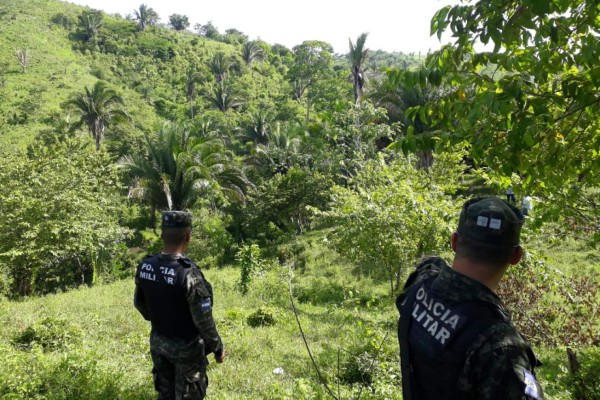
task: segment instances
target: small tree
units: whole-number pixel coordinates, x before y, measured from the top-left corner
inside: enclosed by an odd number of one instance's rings
[[[25,48],[23,49],[16,49],[15,47],[15,54],[22,70],[22,73],[25,73],[28,63],[30,54],[29,50]]]
[[[188,17],[184,15],[178,14],[173,14],[169,16],[169,23],[174,30],[181,31],[187,29],[190,25]]]
[[[334,187],[331,211],[326,213],[333,227],[331,238],[336,248],[341,254],[358,263],[360,267],[373,273],[388,277],[392,293],[398,290],[404,272],[422,256],[438,252],[449,244],[450,222],[457,207],[452,207],[453,201],[444,191],[443,181],[454,178],[450,176],[435,177],[415,168],[411,159],[397,159],[388,163],[381,158],[367,163],[364,168],[350,183],[350,187]]]
[[[210,39],[217,40],[221,39],[221,35],[217,28],[213,25],[212,21],[208,21],[205,25],[199,24],[195,24],[194,28],[198,34],[198,35],[203,36]]]

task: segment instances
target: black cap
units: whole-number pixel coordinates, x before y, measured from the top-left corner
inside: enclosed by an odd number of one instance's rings
[[[184,228],[192,226],[192,217],[190,213],[183,211],[162,211],[162,228]]]
[[[494,197],[487,197],[485,198],[476,198],[469,200],[464,204],[459,218],[459,222],[457,232],[461,235],[465,236],[472,240],[493,245],[510,246],[517,246],[520,241],[519,237],[524,218],[519,210],[501,199]]]

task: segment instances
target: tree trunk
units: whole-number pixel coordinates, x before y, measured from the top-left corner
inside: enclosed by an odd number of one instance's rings
[[[433,151],[431,150],[422,150],[424,151],[419,151],[417,152],[418,162],[418,168],[424,170],[428,172],[434,162]]]
[[[583,387],[584,383],[581,379],[579,372],[581,366],[576,354],[571,348],[567,348],[567,354],[569,366],[569,371],[572,376],[572,378],[575,382],[577,387]],[[586,400],[585,394],[581,393],[581,390],[576,390],[573,394],[575,400]]]

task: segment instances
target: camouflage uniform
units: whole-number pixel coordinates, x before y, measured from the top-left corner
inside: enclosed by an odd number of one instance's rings
[[[159,254],[146,257],[138,267],[136,274],[136,288],[134,298],[134,304],[144,318],[152,322],[152,330],[150,338],[150,349],[154,366],[153,373],[155,388],[159,394],[158,399],[203,399],[208,385],[208,379],[206,373],[208,362],[206,355],[212,353],[219,356],[224,350],[212,316],[213,297],[212,288],[196,265],[188,259],[178,254]]]
[[[529,345],[515,329],[505,308],[499,298],[485,285],[453,270],[440,258],[432,257],[426,259],[417,266],[417,270],[409,277],[404,292],[397,300],[397,306],[400,312],[399,335],[401,354],[404,350],[409,356],[408,376],[403,372],[403,381],[411,378],[411,394],[405,394],[404,399],[476,399],[481,400],[504,399],[543,399],[543,394],[532,370],[538,364]],[[408,323],[408,340],[403,342],[401,330],[402,322]]]

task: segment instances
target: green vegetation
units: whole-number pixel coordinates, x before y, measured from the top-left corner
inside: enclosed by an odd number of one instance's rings
[[[188,32],[188,16],[171,14],[169,28],[159,25],[157,12],[143,3],[126,18],[54,0],[3,0],[0,4],[0,256],[0,395],[2,399],[145,399],[153,396],[147,347],[148,325],[131,306],[133,269],[143,255],[160,250],[156,213],[164,209],[189,209],[194,215],[194,238],[188,254],[204,268],[216,291],[216,314],[230,359],[210,372],[212,398],[342,398],[401,399],[394,297],[411,266],[424,254],[435,252],[450,257],[447,241],[465,196],[499,194],[511,186],[519,198],[532,194],[534,206],[523,234],[529,253],[520,267],[512,269],[500,290],[520,330],[535,344],[545,364],[539,371],[549,399],[597,397],[600,287],[599,133],[598,10],[594,1],[513,1],[491,8],[486,0],[441,9],[432,19],[432,33],[450,29],[458,42],[425,57],[369,50],[367,33],[349,40],[348,54],[335,56],[329,43],[309,39],[290,49],[256,40],[233,28],[221,33],[210,21]],[[292,300],[321,375],[330,389],[324,388],[310,362],[291,306]],[[576,350],[580,369],[568,373],[566,347]],[[475,52],[476,40],[495,44],[495,51]]]
[[[144,399],[153,395],[150,373],[151,365],[147,345],[148,325],[132,306],[133,283],[131,278],[125,281],[17,302],[0,302],[0,348],[2,352],[0,367],[0,398],[63,399],[107,399],[121,398]],[[329,249],[326,232],[313,232],[304,236],[299,244],[304,250],[298,255],[306,260],[305,267],[293,270],[293,288],[300,319],[320,369],[336,392],[339,378],[343,398],[355,398],[365,381],[371,385],[362,389],[362,399],[401,399],[396,332],[396,314],[386,281],[370,278],[354,271],[354,266]],[[289,304],[287,281],[289,272],[287,267],[273,265],[252,278],[246,296],[240,293],[238,285],[240,274],[237,265],[204,271],[216,290],[215,305],[216,317],[229,357],[223,365],[210,365],[211,397],[218,399],[256,399],[327,398],[312,369]],[[537,345],[537,352],[544,365],[538,373],[549,400],[568,400],[573,387],[569,373],[565,347],[548,348]],[[597,349],[586,350],[589,344],[578,350],[586,391],[597,391]],[[551,253],[554,258],[565,258],[578,253],[576,244]],[[576,272],[581,275],[598,276],[600,266],[596,264]],[[533,329],[535,336],[544,337],[548,330]],[[272,372],[278,367],[285,369],[283,376]],[[558,263],[548,263],[553,268],[569,267]],[[30,348],[26,349],[19,342],[26,342]],[[525,316],[522,323],[531,324]]]

